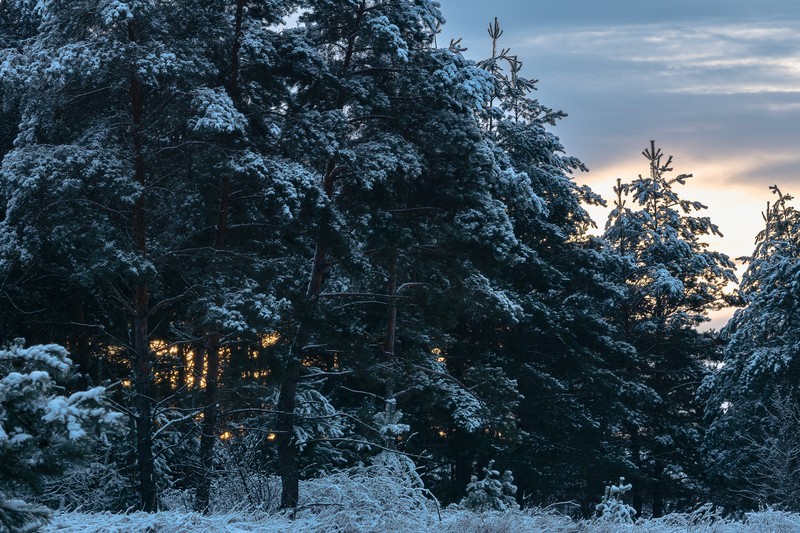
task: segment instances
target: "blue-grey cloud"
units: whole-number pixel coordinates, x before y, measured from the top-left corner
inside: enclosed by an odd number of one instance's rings
[[[510,28],[523,26],[528,30],[537,31],[562,27],[599,27],[629,24],[694,23],[699,21],[752,20],[783,20],[796,17],[798,13],[797,0],[620,0],[609,1],[593,0],[562,0],[555,2],[532,2],[528,0],[440,0],[450,28],[465,36],[476,36],[494,16],[506,21]]]

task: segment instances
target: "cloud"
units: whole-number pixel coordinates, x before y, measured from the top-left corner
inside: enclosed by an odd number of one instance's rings
[[[643,91],[659,93],[717,94],[800,93],[800,21],[781,21],[715,24],[681,24],[679,28],[673,23],[616,26],[607,28],[560,29],[529,36],[516,32],[510,44],[521,57],[546,64],[558,61],[564,64],[580,63],[581,58],[593,62],[596,68],[582,70],[584,74],[605,72],[614,72],[613,85],[626,81]]]
[[[796,182],[800,159],[796,144],[800,134],[800,20],[778,21],[677,24],[621,25],[603,28],[563,28],[540,31],[533,37],[515,29],[506,42],[521,57],[535,77],[541,79],[539,97],[546,105],[566,110],[571,115],[555,129],[569,151],[584,160],[593,172],[605,175],[621,157],[635,160],[639,147],[653,137],[670,153],[692,162],[713,161],[718,175],[713,180],[721,186],[750,185],[766,188],[767,184]]]

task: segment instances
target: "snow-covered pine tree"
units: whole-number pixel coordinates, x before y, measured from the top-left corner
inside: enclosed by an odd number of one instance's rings
[[[506,511],[519,508],[516,499],[517,488],[513,483],[513,474],[507,470],[502,473],[494,469],[494,463],[492,459],[483,470],[483,480],[474,475],[466,490],[467,496],[460,502],[459,506],[476,511]]]
[[[625,484],[625,477],[619,478],[619,484],[606,486],[604,495],[601,502],[596,507],[596,516],[600,521],[613,524],[633,524],[635,521],[636,510],[632,507],[624,502],[624,497],[632,488],[632,484]]]
[[[418,18],[409,19],[405,9],[409,3],[353,1],[344,4],[321,0],[308,3],[300,21],[311,45],[326,67],[323,75],[309,78],[299,86],[294,98],[289,101],[289,111],[295,111],[285,131],[286,154],[305,163],[314,175],[328,209],[326,215],[316,219],[314,233],[315,249],[308,261],[309,268],[301,278],[307,282],[295,305],[294,323],[289,328],[288,350],[283,356],[275,428],[277,437],[278,471],[282,481],[281,507],[294,509],[299,497],[299,469],[298,444],[295,438],[299,391],[298,386],[303,370],[303,358],[323,355],[309,352],[310,345],[317,351],[332,350],[344,340],[340,334],[332,346],[327,343],[334,323],[319,295],[332,279],[335,293],[346,292],[355,286],[343,267],[357,254],[355,244],[346,234],[347,216],[343,213],[354,204],[343,192],[342,181],[353,158],[352,144],[358,141],[364,124],[384,118],[370,110],[384,95],[376,80],[397,75],[391,66],[405,51],[402,30],[416,29]]]
[[[756,245],[752,256],[741,258],[749,265],[738,288],[745,307],[736,312],[721,333],[726,342],[722,364],[705,379],[698,395],[705,403],[705,419],[707,426],[704,445],[704,458],[722,503],[738,507],[751,507],[757,505],[789,505],[789,498],[774,498],[781,484],[780,476],[764,480],[764,473],[775,469],[775,463],[767,467],[761,462],[782,447],[787,452],[794,445],[787,438],[787,424],[792,424],[792,406],[796,407],[799,397],[800,360],[795,356],[800,338],[799,305],[797,283],[800,278],[800,213],[792,204],[793,196],[782,192],[776,185],[769,188],[776,196],[763,214],[765,225],[756,237]],[[780,468],[784,472],[796,471],[797,465],[789,458]],[[782,413],[779,421],[775,413]]]
[[[482,281],[456,297],[471,304],[454,306],[459,327],[448,332],[454,341],[448,351],[448,366],[475,371],[476,375],[496,376],[497,391],[486,395],[495,409],[503,404],[515,410],[507,414],[493,413],[498,426],[490,428],[490,440],[465,435],[456,445],[460,462],[470,468],[473,461],[497,448],[515,451],[513,468],[519,475],[521,489],[534,501],[544,502],[579,494],[587,509],[601,487],[601,480],[619,469],[622,454],[608,443],[605,429],[617,423],[639,399],[640,388],[617,371],[634,352],[607,318],[624,291],[616,278],[623,264],[616,253],[602,241],[585,234],[592,223],[583,205],[603,202],[590,190],[575,183],[573,174],[586,168],[576,158],[568,156],[558,138],[550,130],[565,114],[547,108],[531,95],[536,84],[522,75],[522,62],[499,44],[502,32],[496,20],[489,28],[493,55],[479,64],[492,78],[492,90],[477,112],[494,172],[481,192],[488,195],[499,209],[484,211],[486,217],[495,216],[498,222],[483,220],[475,227],[496,228],[490,237],[483,231],[467,248],[496,244],[470,258]],[[505,375],[513,378],[513,387],[503,393]],[[518,389],[522,395],[511,401],[508,393]],[[504,219],[496,215],[501,208]]]
[[[291,340],[294,346],[283,374],[277,436],[280,468],[285,480],[284,505],[296,500],[293,477],[298,460],[289,444],[292,420],[286,413],[297,412],[291,391],[301,374],[301,358],[332,368],[332,352],[338,369],[356,369],[346,388],[335,390],[340,403],[352,407],[366,429],[380,421],[380,427],[367,430],[366,440],[398,437],[393,431],[402,427],[393,409],[409,406],[412,428],[426,436],[414,440],[414,446],[427,446],[459,431],[477,438],[492,440],[497,428],[513,427],[508,411],[517,399],[513,381],[502,377],[499,367],[483,360],[471,365],[448,367],[431,349],[443,350],[456,315],[471,315],[473,331],[480,327],[476,321],[499,312],[504,322],[514,311],[506,306],[508,299],[481,271],[483,262],[494,265],[513,260],[514,237],[504,208],[491,185],[497,178],[491,147],[482,136],[476,113],[493,91],[491,77],[455,51],[431,46],[442,17],[432,2],[355,2],[343,9],[330,10],[330,2],[321,2],[301,17],[311,39],[331,64],[328,75],[338,84],[334,92],[325,84],[302,85],[291,105],[306,112],[297,114],[290,126],[297,135],[293,148],[320,176],[335,216],[322,221],[307,295]],[[363,395],[385,399],[364,417]],[[307,138],[320,130],[330,136],[307,146]],[[344,390],[360,391],[348,398]],[[464,302],[475,309],[464,313]]]
[[[283,17],[292,11],[294,2],[260,2],[240,0],[183,6],[187,13],[179,16],[187,28],[202,28],[196,54],[209,60],[208,74],[192,92],[181,151],[188,181],[185,195],[192,225],[182,244],[187,251],[171,255],[167,260],[173,292],[194,292],[176,316],[179,343],[198,335],[203,339],[194,346],[196,379],[203,382],[202,398],[196,399],[203,412],[196,484],[196,507],[208,510],[215,442],[224,429],[219,423],[221,406],[247,407],[248,402],[262,400],[241,393],[247,383],[242,380],[241,369],[269,332],[287,332],[281,320],[293,313],[292,303],[299,300],[305,260],[313,251],[313,226],[324,209],[321,186],[315,182],[313,172],[287,157],[291,122],[298,113],[286,111],[295,86],[324,75],[322,59],[310,47],[302,31],[279,28]]]
[[[510,442],[515,428],[511,411],[518,400],[515,384],[484,351],[469,350],[471,339],[458,346],[452,342],[463,331],[475,332],[512,321],[515,310],[508,297],[487,275],[489,266],[515,260],[515,240],[506,211],[491,185],[499,178],[491,144],[481,134],[478,112],[493,90],[491,77],[454,49],[438,49],[431,47],[432,31],[423,46],[409,46],[408,60],[397,67],[403,74],[385,88],[389,97],[382,108],[388,121],[366,125],[363,131],[373,131],[369,144],[358,144],[354,166],[361,181],[343,183],[354,199],[364,198],[354,226],[362,232],[370,265],[369,293],[388,298],[388,311],[379,322],[365,315],[365,322],[384,342],[373,349],[372,367],[376,367],[377,384],[362,378],[360,388],[375,388],[386,400],[387,412],[400,407],[415,439],[397,443],[399,448],[412,452],[435,449],[426,478],[448,499],[460,497],[471,476],[475,450],[503,438]],[[444,479],[454,467],[461,479]],[[451,483],[456,487],[452,494],[446,491]]]
[[[355,2],[331,10],[331,2],[312,2],[312,8],[301,17],[310,38],[329,61],[332,84],[312,84],[298,91],[298,100],[310,111],[297,117],[298,149],[321,176],[328,201],[335,207],[337,217],[321,221],[316,252],[307,295],[307,307],[296,330],[295,349],[286,369],[278,412],[293,413],[292,385],[300,371],[301,350],[313,339],[312,359],[325,360],[324,351],[336,353],[339,368],[377,369],[373,376],[356,382],[360,389],[375,387],[386,402],[377,411],[392,411],[397,402],[411,402],[429,386],[452,412],[461,410],[462,422],[474,430],[477,418],[488,419],[482,407],[475,413],[454,405],[453,393],[470,400],[469,407],[480,406],[475,397],[432,356],[430,342],[422,331],[398,337],[397,320],[421,326],[424,322],[418,308],[406,316],[407,303],[428,306],[428,301],[468,279],[481,280],[466,258],[478,252],[467,217],[484,216],[493,218],[487,232],[504,224],[505,216],[487,191],[486,181],[492,173],[473,113],[488,93],[488,79],[480,70],[452,51],[434,49],[432,44],[442,18],[434,2]],[[292,479],[296,463],[290,443],[291,419],[279,417],[278,446],[285,480],[284,505],[294,505],[296,493]],[[324,126],[331,136],[309,147],[302,138]],[[398,341],[403,344],[404,360],[398,359]],[[426,293],[422,286],[430,287],[428,273],[434,277],[433,288]],[[350,308],[346,316],[340,310]]]
[[[699,202],[681,199],[676,189],[678,185],[684,185],[691,175],[683,174],[672,177],[672,157],[668,159],[653,141],[643,153],[649,164],[649,174],[627,183],[619,182],[615,190],[618,198],[606,225],[605,238],[631,263],[624,273],[627,287],[626,298],[618,314],[618,325],[624,332],[626,340],[636,347],[638,356],[629,369],[630,379],[639,381],[655,393],[651,402],[640,406],[640,415],[626,423],[632,463],[640,470],[634,481],[650,491],[653,517],[663,515],[665,498],[678,496],[698,480],[700,474],[699,447],[702,439],[699,406],[695,400],[695,391],[717,353],[712,336],[694,329],[707,320],[707,312],[730,304],[731,298],[723,292],[727,284],[736,280],[733,262],[724,254],[711,250],[703,237],[722,234],[709,218],[694,215],[707,207]],[[641,511],[641,495],[634,493],[634,505]],[[633,207],[627,207],[627,197],[633,201]]]
[[[0,350],[0,531],[26,531],[35,524],[46,522],[50,510],[39,505],[27,503],[19,498],[37,494],[41,489],[46,478],[55,476],[71,461],[90,452],[96,439],[103,439],[103,433],[117,424],[120,414],[107,410],[104,404],[105,387],[78,391],[64,397],[62,385],[72,376],[73,368],[66,349],[57,345],[36,345],[25,347],[23,339],[16,339],[12,345]]]

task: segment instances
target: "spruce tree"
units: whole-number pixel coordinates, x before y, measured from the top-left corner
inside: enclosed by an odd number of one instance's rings
[[[697,490],[696,484],[701,476],[698,451],[702,439],[699,406],[695,401],[694,394],[716,353],[712,334],[700,332],[695,328],[707,320],[707,313],[731,303],[724,290],[727,284],[736,280],[732,262],[725,254],[711,250],[703,237],[722,234],[709,218],[693,214],[707,208],[699,202],[683,200],[675,189],[692,176],[687,174],[672,176],[672,157],[666,157],[652,140],[649,148],[642,151],[650,166],[648,175],[626,183],[618,182],[616,203],[607,223],[605,236],[630,263],[625,271],[626,295],[618,323],[626,338],[637,350],[637,358],[629,368],[631,379],[635,379],[653,391],[652,400],[640,406],[640,414],[626,424],[632,462],[639,471],[633,485],[641,484],[650,491],[653,517],[664,514],[666,498],[680,496],[687,491]],[[634,504],[641,513],[641,493],[634,492]],[[633,205],[627,206],[628,197]]]
[[[699,396],[705,403],[705,420],[708,427],[704,443],[704,457],[721,502],[738,507],[752,507],[756,505],[797,505],[797,499],[786,495],[782,474],[794,471],[796,461],[786,457],[787,463],[776,463],[776,453],[789,451],[795,445],[790,434],[797,429],[795,412],[798,396],[798,360],[795,356],[798,336],[796,281],[799,273],[797,259],[800,254],[800,214],[792,204],[793,196],[784,193],[776,186],[770,186],[776,197],[763,214],[765,228],[757,234],[754,254],[743,259],[748,265],[739,289],[744,308],[738,309],[721,333],[725,341],[724,357],[717,369],[704,380]]]
[[[487,285],[476,294],[495,294],[495,307],[492,311],[462,306],[464,326],[451,335],[457,339],[449,355],[462,357],[466,367],[494,366],[500,393],[504,375],[514,379],[511,391],[520,393],[513,402],[503,393],[496,398],[512,409],[491,432],[502,437],[489,439],[488,446],[504,449],[513,463],[521,488],[534,503],[579,494],[588,512],[590,503],[602,486],[603,476],[612,475],[623,461],[622,454],[608,441],[606,428],[614,427],[640,398],[639,386],[619,371],[634,351],[609,318],[624,291],[617,278],[624,262],[601,240],[586,234],[593,223],[583,205],[603,203],[588,187],[577,185],[575,174],[586,169],[579,160],[565,154],[565,148],[551,130],[566,114],[547,108],[531,95],[536,83],[522,75],[522,61],[499,43],[503,32],[496,20],[489,28],[493,55],[478,64],[492,77],[492,91],[477,113],[484,137],[498,171],[488,185],[492,198],[501,205],[507,220],[503,239],[487,238],[488,242],[508,242],[508,255],[481,253],[475,260]],[[475,459],[490,453],[461,443],[460,447]],[[479,302],[481,297],[471,296],[465,299]]]

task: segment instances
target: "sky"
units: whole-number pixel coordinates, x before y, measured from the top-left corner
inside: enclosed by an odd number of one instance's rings
[[[778,184],[784,192],[800,196],[800,0],[557,0],[440,0],[446,21],[439,45],[460,37],[469,57],[481,59],[490,53],[487,25],[497,16],[504,31],[500,44],[524,61],[523,75],[539,80],[535,96],[547,107],[564,111],[569,115],[552,131],[562,139],[567,154],[580,158],[591,171],[575,176],[577,182],[587,184],[610,201],[617,176],[627,181],[648,172],[647,160],[640,154],[652,138],[668,154],[672,154],[675,173],[691,173],[694,177],[678,191],[684,199],[701,201],[710,208],[705,212],[720,228],[725,238],[708,240],[711,246],[735,258],[752,253],[755,235],[762,227],[761,213],[772,196],[768,185]],[[710,326],[720,328],[732,312],[728,310],[715,314]],[[590,211],[601,229],[607,214],[602,210]]]

